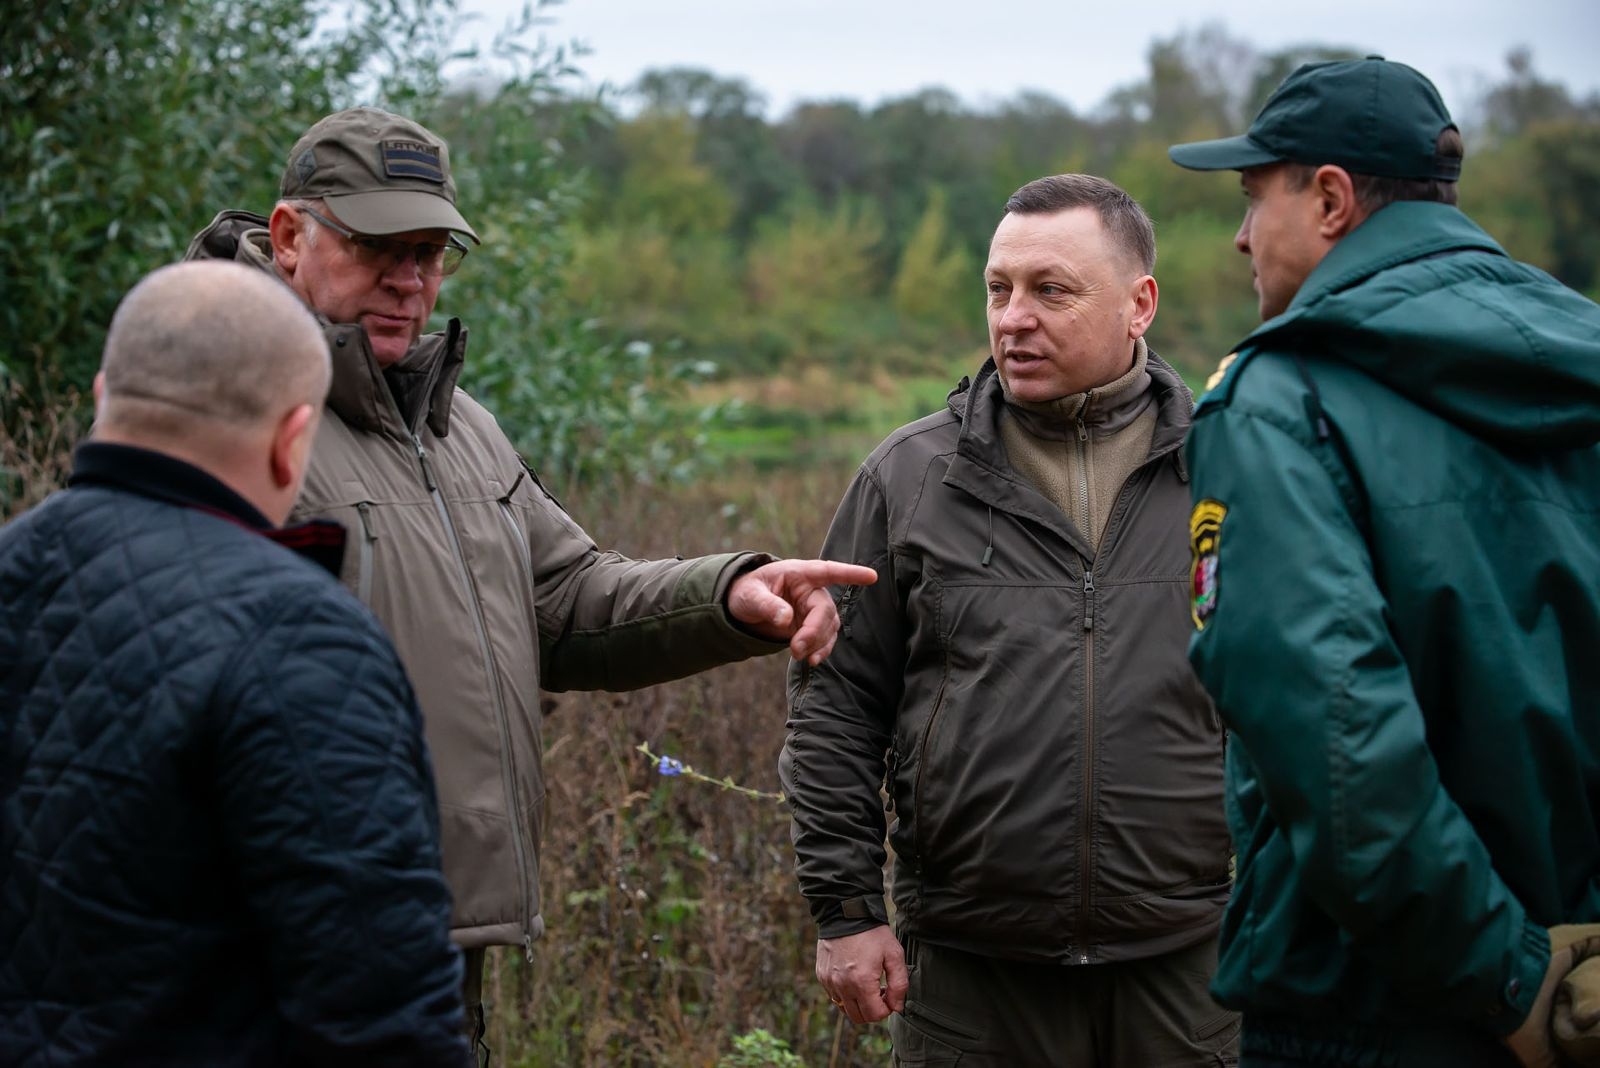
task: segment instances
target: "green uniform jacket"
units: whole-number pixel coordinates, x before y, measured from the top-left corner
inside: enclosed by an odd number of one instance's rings
[[[1248,1014],[1508,1034],[1526,1017],[1549,959],[1545,926],[1600,916],[1600,307],[1506,254],[1462,213],[1443,204],[1401,203],[1382,209],[1330,251],[1285,312],[1249,336],[1223,381],[1200,403],[1188,447],[1196,506],[1191,526],[1197,625],[1190,658],[1229,727],[1229,820],[1240,862],[1213,993]]]

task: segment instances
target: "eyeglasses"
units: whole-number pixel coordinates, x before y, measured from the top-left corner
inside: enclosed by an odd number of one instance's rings
[[[308,207],[298,208],[321,224],[344,237],[353,248],[356,261],[364,267],[385,272],[413,257],[420,274],[427,277],[449,276],[458,269],[469,249],[452,235],[446,243],[414,243],[394,238],[359,234]]]

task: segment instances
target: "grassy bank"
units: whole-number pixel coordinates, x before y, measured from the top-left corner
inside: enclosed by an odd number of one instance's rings
[[[842,464],[854,467],[890,430],[943,407],[947,395],[963,375],[973,375],[985,359],[982,351],[976,351],[928,359],[926,370],[911,374],[895,374],[867,365],[845,373],[827,365],[806,366],[782,377],[733,379],[696,386],[687,400],[696,408],[715,403],[727,405],[727,419],[708,434],[708,459],[719,465],[744,465],[760,473],[797,465]]]

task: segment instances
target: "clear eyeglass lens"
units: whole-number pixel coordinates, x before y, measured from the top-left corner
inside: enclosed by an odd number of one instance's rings
[[[454,244],[424,243],[415,244],[399,240],[366,236],[353,240],[364,265],[385,270],[414,256],[420,273],[429,277],[450,275],[457,269],[464,258],[466,250]]]

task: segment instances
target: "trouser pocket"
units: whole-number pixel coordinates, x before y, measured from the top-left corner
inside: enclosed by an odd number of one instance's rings
[[[906,1011],[889,1017],[889,1028],[894,1054],[892,1063],[897,1068],[954,1068],[962,1063],[963,1051],[947,1042],[931,1029],[937,1025],[928,1021],[911,1018],[912,1006],[908,1003]]]

